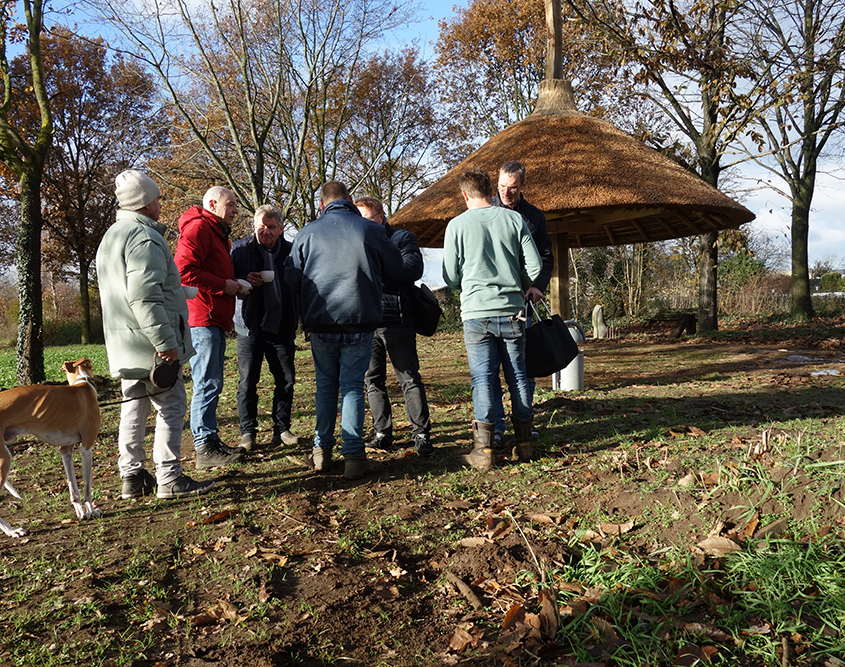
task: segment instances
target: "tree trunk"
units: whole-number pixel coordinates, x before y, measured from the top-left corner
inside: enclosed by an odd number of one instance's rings
[[[814,173],[810,178],[811,184],[806,184],[807,176],[793,189],[793,198],[791,228],[791,271],[792,275],[791,290],[791,316],[797,321],[805,322],[811,320],[814,314],[810,291],[808,256],[808,240],[810,207],[814,188]]]
[[[17,380],[20,385],[41,383],[45,380],[42,329],[43,320],[42,303],[41,259],[41,238],[42,220],[40,204],[40,191],[42,172],[41,166],[34,166],[22,175],[20,181],[21,222],[17,243],[17,263],[20,310],[17,344]]]
[[[717,284],[717,265],[718,257],[717,232],[711,232],[700,236],[699,273],[698,332],[714,331],[718,329]]]
[[[81,343],[86,344],[90,343],[91,337],[90,310],[89,275],[88,276],[89,266],[88,261],[80,260],[80,276],[79,280],[80,298],[81,322]]]

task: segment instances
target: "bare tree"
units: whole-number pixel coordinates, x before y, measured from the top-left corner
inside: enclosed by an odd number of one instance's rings
[[[356,186],[356,190],[376,197],[385,203],[388,215],[397,210],[431,182],[438,169],[432,150],[441,135],[439,117],[436,111],[428,67],[420,61],[417,48],[406,48],[400,51],[373,55],[362,62],[350,102],[350,117],[341,146],[341,177]]]
[[[746,18],[740,10],[742,4],[727,0],[707,0],[679,3],[672,0],[655,0],[635,5],[613,0],[564,0],[583,21],[599,30],[614,47],[621,61],[638,65],[640,69],[635,80],[648,84],[652,99],[694,146],[694,169],[708,184],[718,187],[724,151],[758,111],[759,92],[742,84],[753,76],[747,65],[747,53],[737,52],[733,34],[738,32],[737,24]],[[718,328],[717,276],[718,240],[716,232],[700,236],[698,322],[700,331]]]
[[[107,60],[104,40],[81,40],[66,28],[58,26],[41,38],[41,51],[46,70],[45,81],[53,118],[53,146],[44,167],[42,194],[42,212],[45,235],[42,249],[45,265],[53,275],[78,276],[83,343],[89,342],[91,334],[89,275],[99,242],[113,221],[114,205],[114,175],[135,163],[144,149],[159,142],[147,121],[154,111],[152,88],[148,79],[134,63]],[[28,61],[20,55],[11,63],[16,96],[12,109],[15,118],[31,137],[37,134],[40,118],[27,74]]]
[[[236,193],[239,202],[250,210],[270,200],[280,206],[288,219],[315,213],[314,191],[326,180],[336,175],[339,146],[348,117],[347,109],[359,62],[366,50],[380,35],[408,19],[409,3],[405,0],[238,0],[195,2],[175,0],[168,4],[98,0],[85,0],[87,5],[120,31],[128,50],[155,74],[169,97],[181,132],[197,145],[219,178]]]
[[[792,205],[791,228],[791,315],[797,320],[809,320],[813,316],[808,258],[808,239],[811,208],[819,161],[834,134],[841,132],[845,115],[845,5],[839,0],[754,0],[745,6],[749,14],[749,27],[757,84],[772,102],[756,117],[757,129],[751,134],[760,152],[770,158],[757,161],[785,181]]]

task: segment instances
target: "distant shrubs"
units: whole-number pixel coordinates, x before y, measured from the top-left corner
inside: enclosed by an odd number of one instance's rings
[[[829,293],[832,292],[845,292],[845,280],[838,272],[830,272],[823,275],[820,280],[820,291]]]

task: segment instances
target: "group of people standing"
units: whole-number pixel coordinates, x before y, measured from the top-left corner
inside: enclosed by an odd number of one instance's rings
[[[188,399],[180,370],[171,387],[158,387],[151,373],[159,363],[190,364],[193,389],[189,418],[198,470],[224,466],[242,459],[258,442],[258,381],[265,358],[274,380],[271,445],[299,443],[291,428],[295,367],[295,335],[300,318],[310,340],[316,380],[315,405],[316,424],[308,466],[327,473],[333,463],[338,402],[340,398],[341,454],[346,479],[358,479],[374,470],[364,446],[391,450],[395,433],[386,384],[388,358],[403,392],[415,450],[422,458],[433,455],[429,409],[420,372],[413,323],[413,283],[423,275],[423,259],[414,234],[389,225],[381,202],[369,196],[354,201],[344,183],[331,180],[320,189],[320,216],[297,233],[292,243],[285,239],[283,213],[269,204],[255,210],[252,235],[231,243],[228,236],[238,211],[234,192],[218,185],[209,189],[200,204],[185,211],[179,219],[177,249],[172,256],[160,222],[161,192],[154,180],[138,170],[126,170],[116,177],[117,216],[98,248],[97,261],[106,347],[112,375],[120,378],[123,397],[118,437],[122,498],[136,498],[156,492],[160,499],[210,492],[215,482],[193,480],[181,468],[181,440]],[[516,454],[521,461],[530,458],[532,385],[524,372],[524,304],[541,296],[551,273],[551,247],[542,214],[521,198],[526,174],[520,163],[507,163],[499,174],[499,198],[494,197],[487,172],[468,170],[460,180],[468,211],[450,222],[446,235],[443,275],[448,285],[461,289],[462,316],[473,389],[473,451],[465,458],[474,468],[489,469],[505,432],[499,369],[502,365],[513,403]],[[223,386],[226,334],[233,326],[237,334],[238,385],[237,400],[241,439],[236,447],[227,446],[219,436],[216,412]],[[150,409],[157,410],[153,452],[155,476],[146,470],[143,440]],[[365,392],[373,415],[373,438],[366,444],[363,431]]]

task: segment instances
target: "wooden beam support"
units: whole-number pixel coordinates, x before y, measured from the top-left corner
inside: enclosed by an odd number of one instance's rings
[[[564,232],[550,234],[554,259],[554,265],[549,287],[550,293],[550,306],[553,313],[560,314],[564,320],[570,319],[571,313],[569,287],[569,253],[568,234]]]

